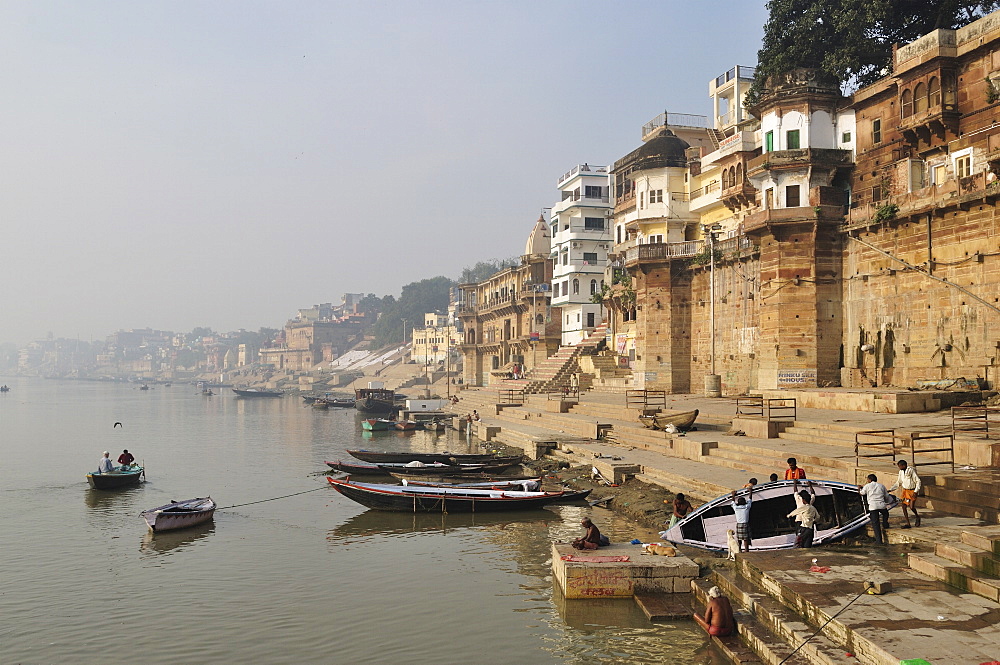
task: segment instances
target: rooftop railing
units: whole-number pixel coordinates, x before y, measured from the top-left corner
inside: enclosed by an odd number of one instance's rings
[[[697,115],[663,112],[642,127],[642,137],[645,137],[660,127],[691,127],[709,129],[710,125],[707,117],[702,115]]]
[[[561,184],[570,178],[580,173],[608,174],[608,167],[604,166],[590,165],[586,163],[575,167],[563,175],[557,182],[557,186]]]
[[[721,87],[730,81],[737,78],[744,79],[748,79],[752,80],[755,76],[755,67],[736,66],[715,79],[715,87],[717,88]]]

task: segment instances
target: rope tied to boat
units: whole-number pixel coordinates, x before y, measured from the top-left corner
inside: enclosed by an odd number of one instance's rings
[[[266,502],[277,500],[312,492],[326,489],[326,487],[320,487],[295,493],[267,499],[228,506],[215,509],[218,510],[223,510]]]
[[[824,628],[843,612],[851,606],[851,605],[865,594],[867,590],[864,590],[833,615],[824,623],[811,635],[807,638],[781,661],[780,661],[778,665],[782,665],[811,640],[822,632]]]

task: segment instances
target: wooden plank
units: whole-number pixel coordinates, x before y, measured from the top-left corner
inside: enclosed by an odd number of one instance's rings
[[[633,598],[651,622],[679,620],[691,620],[693,612],[689,606],[690,596],[686,594],[646,593],[636,593]]]

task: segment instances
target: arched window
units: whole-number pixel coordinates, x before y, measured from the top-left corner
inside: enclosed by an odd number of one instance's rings
[[[736,174],[734,186],[741,186],[744,181],[744,174],[743,167],[742,163],[739,163],[736,168]]]
[[[729,188],[728,170],[724,169],[722,173],[722,177],[721,190],[725,190]]]
[[[591,295],[597,294],[598,292],[598,283],[596,279],[592,279],[590,283],[590,291]]]
[[[941,91],[939,79],[936,77],[932,77],[929,82],[928,87],[928,106],[931,108],[941,105]]]
[[[927,110],[927,105],[926,86],[922,83],[918,83],[914,90],[914,113],[919,113]]]
[[[579,293],[580,284],[579,279],[574,279],[572,283],[573,293],[574,295],[578,295]]]
[[[616,243],[620,244],[622,241],[622,228],[620,225],[616,225]]]
[[[536,317],[536,324],[544,324],[545,320],[544,319],[544,315],[542,314],[537,314]]]
[[[913,101],[912,92],[908,89],[901,94],[901,116],[905,118],[913,114]]]

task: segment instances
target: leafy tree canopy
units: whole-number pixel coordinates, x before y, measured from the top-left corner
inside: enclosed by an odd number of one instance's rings
[[[517,256],[478,262],[475,266],[464,268],[459,278],[458,283],[463,284],[469,284],[481,282],[500,271],[508,267],[518,265],[519,259]]]
[[[769,17],[766,24],[754,82],[747,99],[747,106],[753,106],[760,100],[767,78],[798,68],[817,68],[835,77],[848,92],[872,83],[892,71],[892,48],[894,44],[906,44],[938,28],[957,28],[1000,8],[1000,0],[768,0]]]
[[[378,320],[374,326],[375,346],[384,346],[403,343],[404,333],[409,340],[409,330],[414,327],[421,327],[425,313],[437,311],[443,312],[448,308],[450,291],[455,282],[446,277],[440,276],[404,285],[399,301],[387,295],[383,300],[384,307]]]

